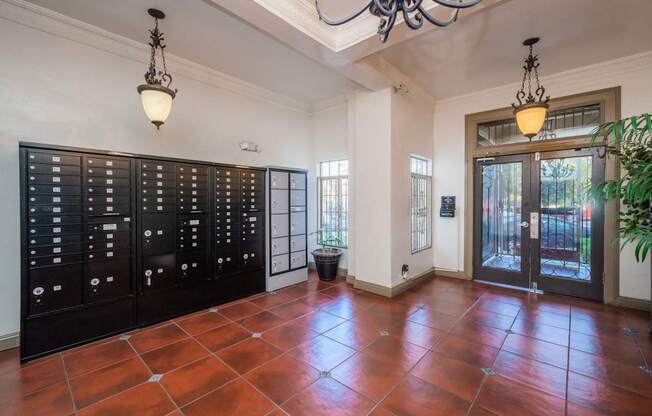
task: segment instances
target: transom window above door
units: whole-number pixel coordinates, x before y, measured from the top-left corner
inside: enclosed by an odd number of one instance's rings
[[[556,110],[549,112],[541,132],[531,140],[533,141],[542,141],[591,135],[594,130],[601,123],[601,104],[592,104],[576,107]],[[518,129],[515,118],[477,124],[477,147],[488,147],[509,144],[529,142],[528,138],[522,135]]]

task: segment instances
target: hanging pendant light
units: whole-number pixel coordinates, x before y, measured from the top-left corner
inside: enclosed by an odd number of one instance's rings
[[[512,103],[517,124],[521,132],[530,140],[540,132],[544,124],[547,115],[549,96],[543,97],[545,93],[545,89],[540,83],[538,73],[539,64],[537,55],[533,55],[533,46],[539,41],[538,37],[526,39],[522,44],[529,47],[529,54],[525,61],[523,68],[524,72],[521,88],[516,94],[516,99],[519,105]],[[536,84],[536,88],[533,95],[532,77],[533,73]],[[527,94],[525,90],[527,82]]]
[[[149,70],[144,75],[146,83],[138,86],[137,90],[140,95],[143,108],[147,116],[154,125],[159,129],[162,124],[166,121],[171,111],[172,106],[172,102],[178,90],[169,88],[173,77],[167,72],[165,56],[165,47],[163,33],[158,30],[158,21],[165,18],[165,14],[159,10],[155,9],[149,9],[147,13],[155,19],[155,25],[154,29],[150,30],[150,42],[151,52]],[[163,67],[162,71],[156,69],[156,56],[159,49]]]
[[[319,18],[323,22],[331,26],[337,26],[345,24],[353,20],[367,11],[371,14],[378,17],[380,21],[377,32],[381,42],[385,43],[388,40],[390,33],[400,16],[402,16],[407,26],[413,30],[417,30],[421,28],[426,20],[433,25],[440,27],[445,27],[457,21],[460,10],[470,8],[480,3],[483,0],[430,0],[438,6],[452,10],[449,16],[446,20],[441,20],[432,15],[428,12],[423,0],[369,0],[361,7],[348,16],[340,19],[334,19],[327,16],[321,11],[319,4],[319,0],[315,0],[315,4]]]

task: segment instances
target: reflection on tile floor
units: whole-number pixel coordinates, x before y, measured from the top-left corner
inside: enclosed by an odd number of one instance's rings
[[[324,283],[312,275],[308,282],[169,321],[44,358],[21,366],[16,349],[0,353],[0,414],[5,415],[335,415],[571,415],[649,415],[652,408],[652,374],[645,370],[652,365],[652,339],[647,331],[648,314],[552,295],[536,295],[447,278],[430,279],[391,300],[354,289],[343,282]]]

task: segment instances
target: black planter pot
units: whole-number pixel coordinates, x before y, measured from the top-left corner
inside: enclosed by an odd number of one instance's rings
[[[338,272],[339,261],[342,254],[341,250],[332,248],[323,248],[312,251],[312,253],[320,280],[331,281],[336,279]]]

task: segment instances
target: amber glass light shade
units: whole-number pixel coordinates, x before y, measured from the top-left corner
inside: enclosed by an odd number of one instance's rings
[[[540,132],[546,119],[548,108],[548,104],[544,103],[536,103],[532,104],[527,104],[522,106],[514,111],[518,127],[522,134],[531,139]]]

